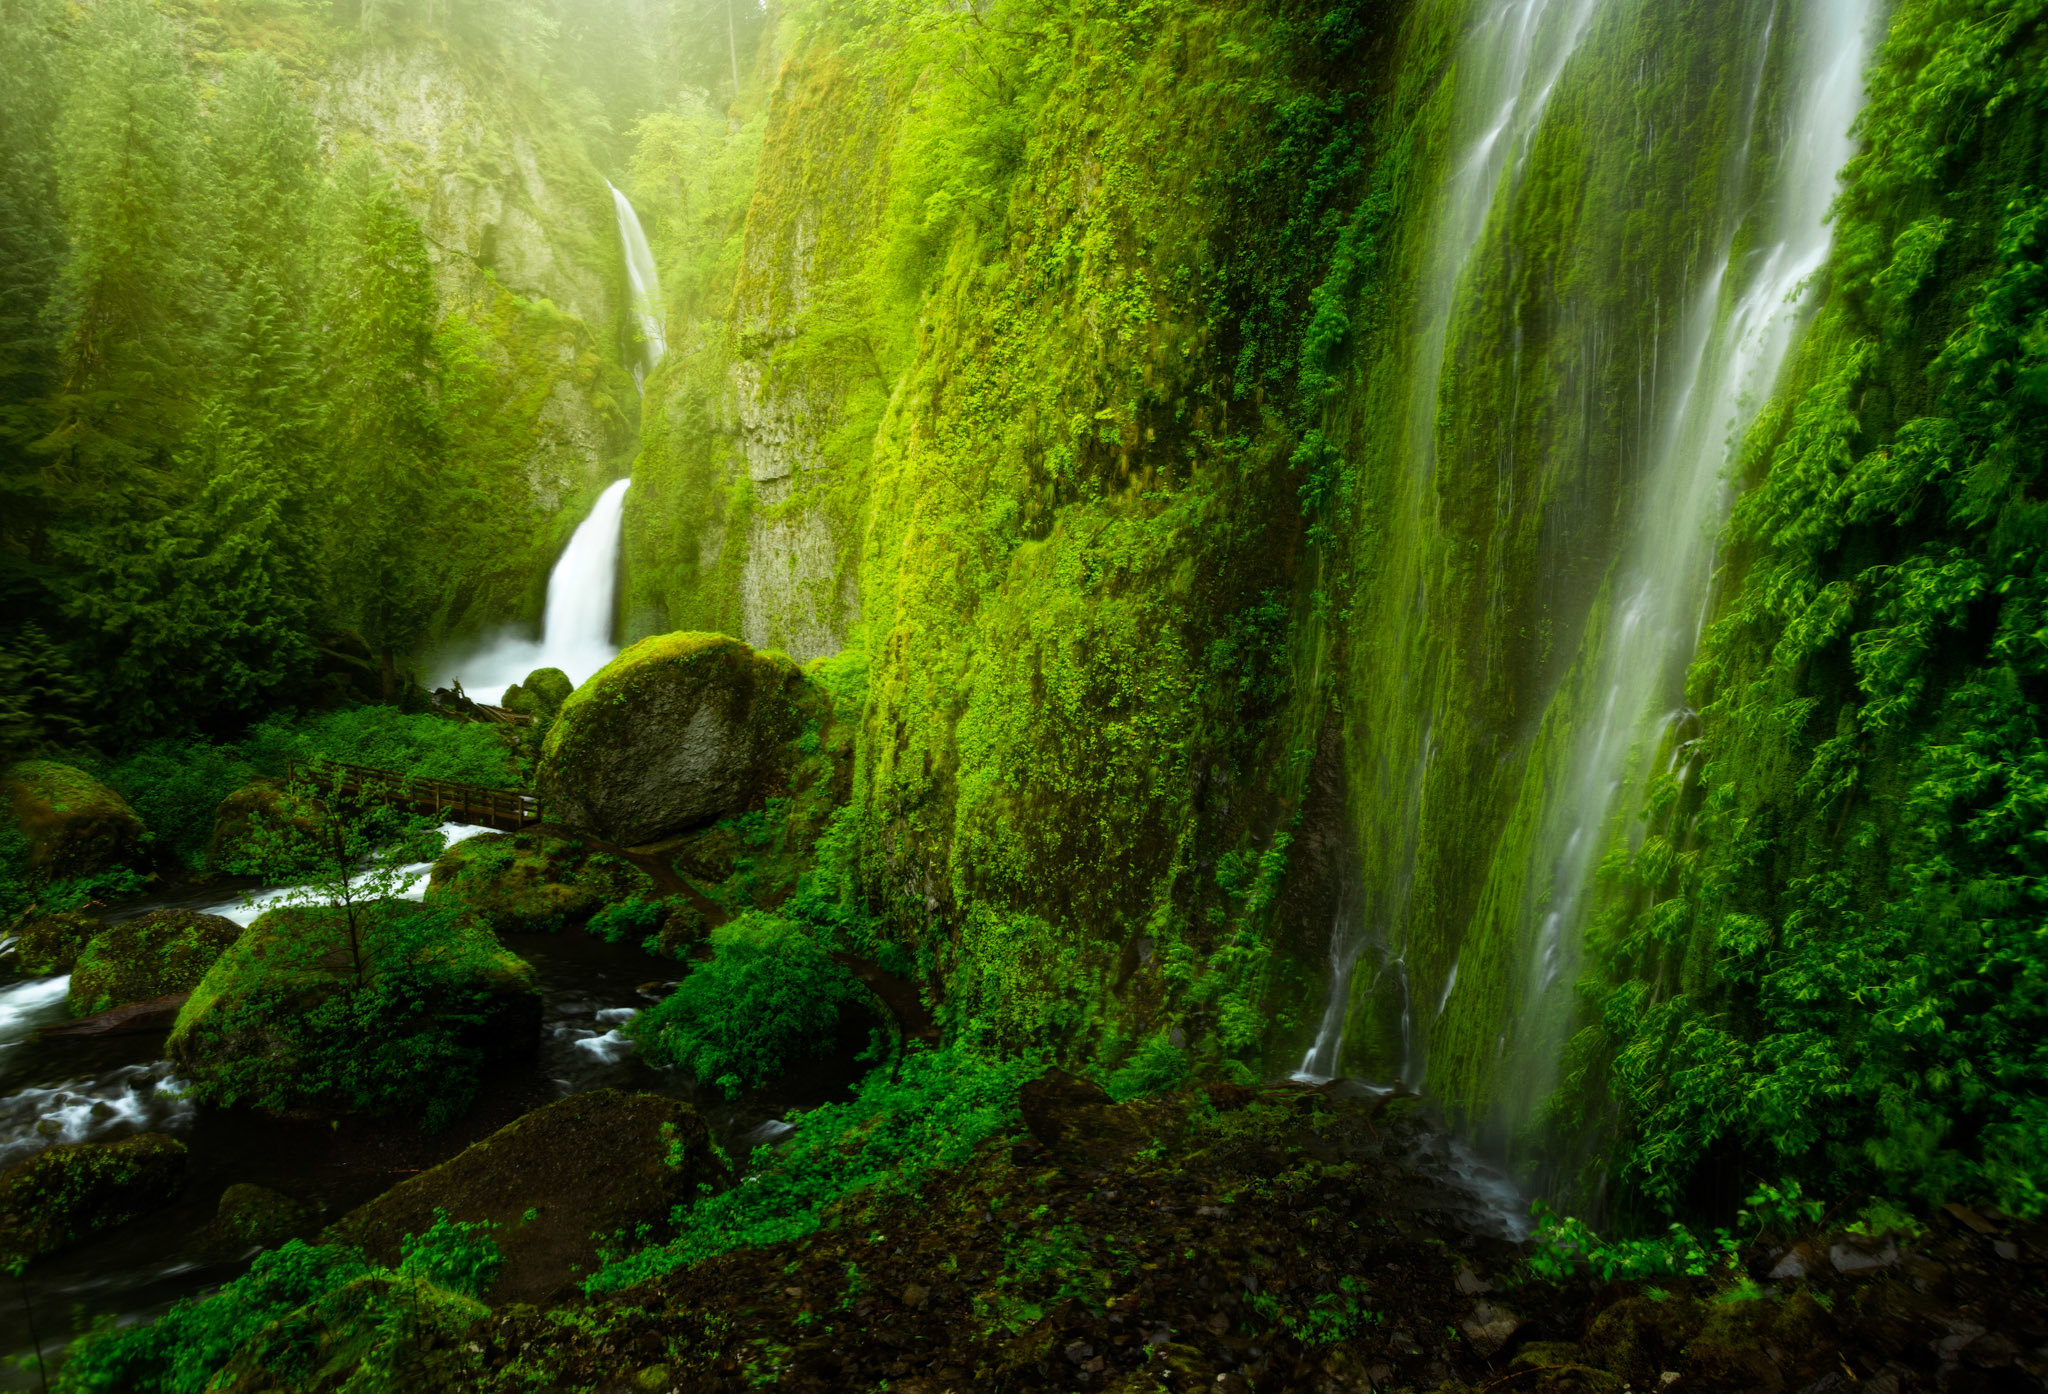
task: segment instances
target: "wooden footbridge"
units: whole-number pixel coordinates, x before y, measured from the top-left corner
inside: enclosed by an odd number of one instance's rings
[[[444,815],[454,821],[516,832],[539,821],[539,806],[536,797],[519,791],[413,776],[393,771],[324,760],[290,762],[286,778],[320,789],[371,799],[418,813]]]

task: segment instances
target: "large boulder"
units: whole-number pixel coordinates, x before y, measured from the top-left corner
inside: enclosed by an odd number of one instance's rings
[[[537,791],[549,819],[629,847],[654,842],[751,807],[791,764],[792,744],[808,721],[822,716],[828,705],[788,658],[723,635],[683,632],[645,639],[626,650],[567,699],[545,743],[537,775]]]
[[[239,924],[222,916],[166,908],[109,926],[93,937],[76,960],[69,988],[69,1008],[73,1016],[88,1016],[131,1003],[145,1002],[194,989],[222,955],[244,932]]]
[[[584,926],[602,907],[636,898],[653,898],[653,883],[648,874],[621,857],[594,849],[580,838],[560,836],[543,828],[514,833],[477,835],[448,847],[434,863],[426,896],[429,904],[459,906],[499,933],[553,932]]]
[[[80,911],[64,911],[35,918],[21,930],[16,942],[16,965],[23,974],[40,975],[69,972],[92,939],[108,927],[99,917]]]
[[[331,1116],[347,1113],[409,1117],[434,1127],[453,1119],[472,1100],[484,1070],[532,1055],[539,1043],[541,1008],[533,967],[503,947],[487,928],[458,913],[405,900],[358,903],[354,923],[337,907],[287,907],[267,912],[213,965],[180,1012],[165,1049],[200,1101],[296,1116]]]
[[[276,870],[280,862],[316,861],[325,854],[330,823],[324,810],[310,799],[295,793],[284,780],[265,778],[254,780],[230,794],[217,806],[208,859],[214,868],[236,873],[262,875]]]
[[[437,1167],[407,1179],[334,1224],[325,1238],[360,1249],[377,1263],[396,1264],[404,1236],[428,1230],[441,1210],[453,1221],[491,1221],[504,1261],[489,1296],[492,1303],[537,1302],[596,1271],[598,1241],[643,1223],[665,1223],[675,1208],[730,1180],[713,1149],[705,1124],[691,1106],[668,1098],[606,1089],[571,1096],[527,1114]]]
[[[14,814],[29,844],[30,873],[51,880],[90,876],[119,867],[140,865],[144,857],[146,831],[140,818],[119,794],[73,766],[38,760],[17,763],[8,769],[5,784]]]
[[[14,1268],[161,1207],[175,1196],[184,1179],[187,1152],[183,1144],[164,1134],[147,1133],[108,1143],[90,1142],[49,1147],[0,1172],[0,1270]]]

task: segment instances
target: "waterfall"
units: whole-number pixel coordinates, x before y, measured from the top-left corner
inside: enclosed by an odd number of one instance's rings
[[[1467,140],[1440,194],[1430,241],[1433,252],[1420,288],[1415,372],[1405,411],[1406,453],[1411,466],[1407,507],[1412,533],[1421,533],[1430,504],[1426,480],[1434,465],[1433,427],[1449,329],[1461,284],[1503,190],[1511,186],[1569,61],[1584,39],[1601,0],[1492,0],[1462,45],[1460,103]],[[1294,1077],[1305,1080],[1325,1080],[1339,1071],[1354,970],[1369,947],[1382,959],[1382,972],[1392,960],[1391,938],[1406,915],[1420,830],[1423,790],[1434,747],[1427,725],[1400,778],[1388,780],[1380,792],[1400,846],[1386,849],[1385,861],[1396,873],[1331,933],[1329,995],[1318,1031]],[[1427,601],[1419,597],[1389,647],[1408,658],[1427,620]],[[1412,1043],[1404,1040],[1404,1064],[1413,1057]]]
[[[1523,1108],[1547,1091],[1569,1017],[1569,988],[1577,972],[1593,874],[1618,832],[1614,823],[1639,809],[1657,753],[1691,714],[1683,706],[1684,676],[1696,650],[1710,602],[1716,540],[1731,501],[1724,474],[1736,444],[1772,390],[1810,307],[1809,284],[1824,266],[1832,244],[1827,214],[1837,190],[1839,172],[1854,150],[1850,131],[1863,97],[1862,76],[1875,22],[1875,0],[1804,0],[1802,32],[1783,149],[1776,152],[1770,186],[1745,203],[1763,209],[1763,233],[1737,261],[1742,218],[1725,217],[1711,263],[1677,338],[1681,371],[1663,414],[1627,542],[1611,587],[1607,619],[1589,639],[1590,709],[1571,757],[1572,777],[1561,791],[1537,854],[1552,889],[1529,934],[1517,1045],[1533,1072],[1531,1087],[1516,1092]]]
[[[644,388],[645,379],[666,354],[662,297],[655,260],[636,213],[626,195],[606,181],[613,198],[629,292],[629,315],[637,333],[632,345],[633,368],[636,384]]]
[[[614,481],[599,495],[590,513],[576,529],[550,573],[540,640],[505,637],[460,664],[449,676],[462,681],[473,697],[493,703],[502,702],[504,691],[538,668],[557,667],[577,686],[594,674],[618,653],[612,634],[625,495],[631,482],[630,478]],[[607,181],[613,199],[629,293],[629,316],[638,330],[631,346],[634,380],[640,387],[666,354],[660,285],[651,248],[628,197]]]

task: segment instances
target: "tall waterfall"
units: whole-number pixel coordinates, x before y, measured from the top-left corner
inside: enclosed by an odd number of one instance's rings
[[[1418,310],[1417,367],[1405,413],[1406,449],[1412,468],[1406,509],[1417,532],[1428,507],[1427,476],[1433,465],[1433,432],[1444,353],[1460,285],[1501,193],[1513,183],[1568,62],[1583,40],[1600,0],[1491,0],[1467,39],[1460,62],[1470,84],[1460,93],[1468,142],[1453,167],[1434,220],[1433,255],[1424,275]],[[1389,944],[1394,928],[1406,915],[1419,828],[1424,779],[1433,750],[1428,727],[1399,777],[1385,781],[1378,796],[1397,812],[1391,822],[1405,832],[1405,843],[1387,858],[1397,870],[1331,933],[1330,994],[1318,1031],[1297,1072],[1298,1079],[1326,1079],[1338,1072],[1355,969],[1370,948],[1381,962],[1373,979],[1408,990],[1405,966]],[[1407,658],[1427,617],[1426,603],[1406,613],[1392,649]]]
[[[1481,0],[1457,54],[1444,164],[1417,258],[1407,374],[1380,431],[1400,457],[1393,493],[1380,502],[1375,609],[1351,638],[1371,670],[1350,723],[1364,885],[1330,941],[1330,996],[1299,1072],[1321,1078],[1349,1068],[1418,1085],[1447,1041],[1466,1118],[1486,1110],[1525,1124],[1556,1084],[1597,868],[1641,807],[1652,765],[1687,721],[1682,688],[1711,600],[1715,539],[1727,515],[1732,450],[1773,388],[1811,308],[1809,285],[1830,253],[1828,215],[1861,101],[1878,0],[1736,0],[1710,14],[1661,8],[1652,0]],[[1669,232],[1651,244],[1630,231],[1655,222],[1669,212]],[[1486,614],[1485,601],[1518,608],[1513,629]],[[1484,829],[1456,847],[1445,829]]]
[[[1716,538],[1731,502],[1725,476],[1735,446],[1772,390],[1805,318],[1811,280],[1823,269],[1832,243],[1827,214],[1853,146],[1849,132],[1862,103],[1864,67],[1874,35],[1876,0],[1806,0],[1783,147],[1775,153],[1771,186],[1757,191],[1764,226],[1752,229],[1734,215],[1722,219],[1712,261],[1677,338],[1680,373],[1659,425],[1659,440],[1610,592],[1606,621],[1587,640],[1593,709],[1572,754],[1572,776],[1558,794],[1538,850],[1552,889],[1530,928],[1518,1048],[1534,1069],[1524,1105],[1551,1083],[1579,960],[1594,869],[1638,808],[1663,750],[1685,734],[1684,676],[1698,645],[1711,597]]]
[[[555,667],[578,686],[618,654],[612,636],[625,493],[631,478],[614,481],[598,497],[587,517],[579,524],[550,573],[540,640],[507,636],[461,664],[453,674],[477,697],[493,703],[502,701],[504,690],[537,668]],[[641,386],[666,353],[660,284],[651,249],[630,200],[607,181],[613,200],[630,297],[629,314],[637,330],[631,353],[635,383]]]
[[[666,354],[663,303],[655,260],[636,213],[625,194],[607,182],[613,198],[627,280],[630,316],[636,333],[632,349],[635,383],[643,387],[646,379]]]

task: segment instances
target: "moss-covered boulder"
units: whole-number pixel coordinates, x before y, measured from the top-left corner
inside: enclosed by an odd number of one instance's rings
[[[279,1394],[283,1391],[442,1390],[476,1387],[457,1374],[467,1369],[460,1338],[476,1321],[490,1315],[487,1306],[473,1298],[423,1278],[374,1270],[318,1297],[249,1335],[205,1385],[208,1394]]]
[[[42,760],[17,763],[8,769],[4,784],[16,819],[29,845],[29,869],[38,877],[53,880],[94,875],[117,867],[142,865],[145,853],[146,830],[140,818],[118,793],[72,766]]]
[[[250,1183],[238,1183],[228,1187],[221,1197],[213,1225],[213,1238],[219,1246],[275,1245],[306,1233],[313,1226],[314,1214],[307,1206],[280,1192]]]
[[[644,1222],[665,1223],[674,1208],[726,1183],[726,1172],[713,1153],[706,1127],[692,1106],[661,1096],[600,1090],[566,1098],[529,1113],[444,1163],[405,1181],[345,1217],[327,1232],[326,1239],[359,1248],[377,1263],[396,1264],[404,1236],[428,1230],[440,1210],[459,1222],[491,1221],[504,1262],[488,1295],[493,1303],[539,1301],[595,1271],[596,1240]]]
[[[605,905],[654,895],[652,878],[625,859],[591,848],[585,841],[541,829],[513,833],[475,836],[451,846],[435,861],[426,895],[429,904],[459,906],[499,933],[550,932],[583,926]]]
[[[164,1134],[148,1133],[109,1143],[92,1142],[52,1146],[0,1171],[0,1269],[15,1267],[153,1211],[172,1200],[183,1182],[186,1165],[185,1145]]]
[[[785,655],[758,651],[726,635],[686,632],[645,639],[629,648],[567,699],[545,742],[536,785],[548,818],[627,846],[649,843],[750,807],[792,763],[791,743],[826,704]]]
[[[264,851],[269,853],[267,862],[296,853],[312,859],[324,851],[329,825],[326,813],[316,803],[293,792],[285,780],[257,779],[232,792],[218,805],[208,851],[210,865],[218,869],[245,874],[259,874],[267,868],[259,864],[258,832],[269,829],[279,834]]]
[[[522,683],[515,684],[506,690],[502,704],[505,708],[544,720],[554,717],[573,692],[573,685],[562,670],[555,668],[541,668],[529,673]]]
[[[263,914],[207,973],[179,1014],[165,1049],[200,1101],[296,1116],[332,1116],[351,1113],[412,1118],[435,1127],[466,1109],[486,1069],[533,1054],[540,1036],[540,1002],[533,968],[503,947],[486,927],[461,914],[404,900],[359,904],[354,921],[335,907],[285,907]]]
[[[143,1002],[195,989],[222,954],[243,935],[243,927],[225,917],[186,910],[166,909],[108,926],[90,940],[74,965],[69,991],[69,1008],[73,1016],[87,1016],[130,1003]]]
[[[79,911],[66,911],[39,917],[29,922],[21,931],[16,944],[16,966],[27,975],[44,975],[70,971],[93,938],[108,927],[98,916]]]

